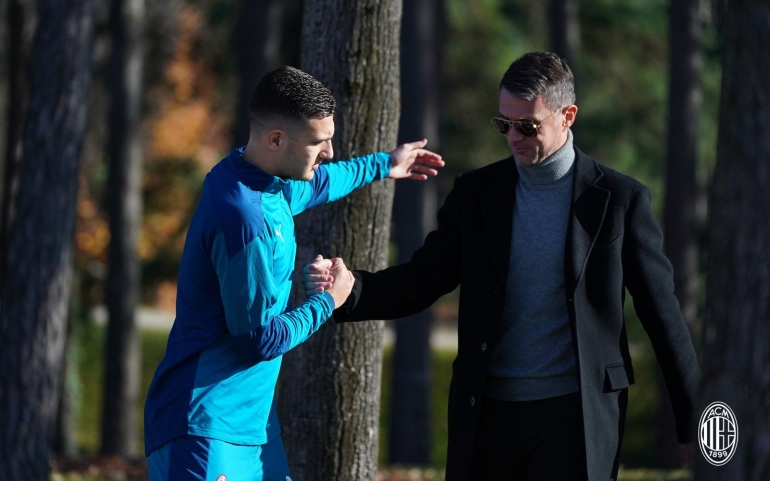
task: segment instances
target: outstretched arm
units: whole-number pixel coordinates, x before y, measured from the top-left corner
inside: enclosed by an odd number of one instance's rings
[[[436,176],[438,168],[443,167],[444,163],[440,155],[424,149],[427,139],[416,142],[403,144],[389,153],[380,152],[359,157],[346,161],[335,162],[319,166],[311,181],[289,181],[285,193],[290,203],[293,216],[314,206],[340,199],[355,190],[377,180],[385,178],[398,179],[425,180],[430,176]]]

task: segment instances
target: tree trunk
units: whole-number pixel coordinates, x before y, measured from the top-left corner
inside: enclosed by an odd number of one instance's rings
[[[54,454],[62,457],[73,458],[77,455],[78,448],[76,438],[77,424],[76,419],[79,408],[77,392],[81,381],[78,372],[78,339],[75,334],[75,326],[81,317],[80,292],[81,287],[80,276],[74,269],[71,281],[71,292],[68,313],[67,330],[65,334],[65,341],[64,354],[61,367],[61,380],[60,397],[52,439],[52,449]]]
[[[696,327],[698,304],[698,235],[699,225],[697,211],[700,190],[696,180],[698,136],[701,96],[700,82],[701,62],[700,48],[702,27],[700,15],[700,0],[673,0],[670,7],[669,109],[666,169],[666,191],[664,216],[665,238],[665,252],[673,266],[676,297],[679,301],[683,316],[693,338],[697,340]],[[659,403],[656,447],[659,467],[673,469],[681,465],[677,444],[673,409],[662,374],[658,370]]]
[[[233,132],[234,142],[237,146],[245,145],[249,137],[249,124],[248,105],[253,89],[264,74],[278,66],[280,52],[283,5],[281,1],[275,0],[241,0],[236,30],[235,47],[237,53],[240,87]]]
[[[373,480],[376,476],[381,368],[382,321],[339,325],[330,320],[308,342],[286,355],[279,402],[284,438],[294,479],[333,480]],[[336,117],[335,151],[340,159],[395,147],[399,113],[399,42],[401,2],[397,0],[307,0],[305,4],[302,57],[303,69],[328,86],[337,99],[339,107]],[[342,257],[351,268],[380,269],[386,267],[393,191],[392,181],[374,183],[333,204],[315,209],[297,218],[298,245],[297,272],[317,254]],[[300,286],[296,286],[297,296],[303,296]]]
[[[5,279],[6,260],[11,230],[16,210],[16,198],[19,182],[18,170],[23,154],[23,129],[26,120],[28,97],[28,72],[29,52],[35,24],[35,14],[32,2],[28,0],[9,0],[7,13],[8,39],[7,63],[8,83],[7,129],[3,170],[3,184],[0,211],[0,287]]]
[[[141,376],[139,335],[135,317],[140,288],[140,268],[136,250],[142,211],[141,189],[142,143],[140,128],[142,97],[142,74],[144,59],[144,43],[143,26],[145,9],[144,0],[112,0],[111,9],[112,57],[112,87],[110,116],[108,202],[110,230],[111,237],[108,254],[109,265],[106,286],[106,295],[109,318],[106,340],[104,382],[104,407],[102,421],[102,454],[116,454],[128,457],[136,454],[136,419]]]
[[[91,65],[94,5],[93,0],[72,0],[67,2],[40,0],[38,4],[38,26],[30,57],[29,113],[24,136],[25,161],[20,164],[20,186],[17,198],[17,215],[7,254],[7,281],[3,287],[0,315],[0,403],[3,407],[0,426],[0,479],[48,480],[51,433],[58,405],[72,267],[73,234],[78,181],[79,158],[85,129]]]
[[[389,460],[390,464],[425,465],[431,462],[431,448],[429,400],[431,383],[430,370],[430,334],[431,310],[426,310],[421,313],[396,321],[396,338],[393,360],[393,383],[391,393]],[[405,2],[401,37],[401,98],[402,112],[399,131],[399,142],[409,142],[428,137],[430,149],[438,149],[439,131],[439,117],[440,41],[436,23],[441,21],[442,0],[417,0]],[[435,183],[432,179],[427,182],[402,182],[397,184],[394,203],[395,242],[397,246],[399,263],[408,262],[415,250],[421,246],[426,235],[435,228],[437,196]]]
[[[573,70],[575,69],[575,62],[578,56],[581,46],[581,34],[579,16],[578,0],[550,0],[549,9],[549,29],[550,45],[553,52],[566,59]]]
[[[767,78],[770,64],[770,5],[767,0],[730,0],[727,8],[717,162],[712,189],[707,300],[702,342],[702,379],[699,410],[715,400],[727,403],[735,413],[739,429],[738,443],[734,456],[726,465],[718,467],[708,465],[701,455],[696,454],[695,475],[698,480],[733,480],[757,481],[770,479],[770,377],[766,368],[770,365],[770,257],[766,249],[770,242],[770,139],[767,135],[767,127],[770,123],[770,83]]]

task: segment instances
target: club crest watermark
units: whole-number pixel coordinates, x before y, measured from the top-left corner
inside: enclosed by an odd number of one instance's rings
[[[704,410],[699,423],[699,443],[701,452],[709,463],[716,466],[724,465],[731,459],[737,448],[739,433],[737,420],[734,413],[728,405],[722,402],[713,402]]]

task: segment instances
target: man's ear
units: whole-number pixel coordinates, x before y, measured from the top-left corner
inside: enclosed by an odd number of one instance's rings
[[[271,151],[278,151],[282,149],[285,145],[287,140],[286,135],[282,130],[275,129],[268,132],[266,136],[267,146]]]
[[[565,110],[564,124],[568,128],[572,126],[575,121],[578,109],[577,105],[569,105]]]

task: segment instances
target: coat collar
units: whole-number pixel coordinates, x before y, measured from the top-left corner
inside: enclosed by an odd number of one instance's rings
[[[603,175],[594,159],[575,148],[576,153],[571,208],[567,230],[567,241],[565,247],[565,287],[571,297],[582,273],[589,254],[604,220],[610,194],[606,189],[596,186],[597,182]],[[519,175],[512,156],[501,163],[501,170],[483,195],[482,202],[482,214],[494,263],[504,287],[507,283],[512,231],[512,219],[516,188]]]

